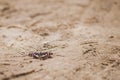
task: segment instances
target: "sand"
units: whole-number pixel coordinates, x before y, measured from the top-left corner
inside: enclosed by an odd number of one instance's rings
[[[120,80],[120,16],[120,0],[0,0],[0,80]],[[53,57],[49,59],[43,60],[38,59],[34,59],[27,55],[31,52],[42,52],[47,51],[53,53]]]

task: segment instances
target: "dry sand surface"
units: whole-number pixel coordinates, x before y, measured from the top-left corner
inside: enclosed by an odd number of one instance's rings
[[[120,80],[120,0],[0,0],[0,80]],[[47,51],[53,53],[53,58],[44,60],[34,59],[28,56],[29,52],[34,52]]]

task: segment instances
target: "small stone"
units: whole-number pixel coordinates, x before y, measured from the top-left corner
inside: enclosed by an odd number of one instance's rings
[[[109,38],[114,38],[114,36],[109,36]]]

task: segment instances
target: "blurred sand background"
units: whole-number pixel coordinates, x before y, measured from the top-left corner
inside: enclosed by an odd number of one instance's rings
[[[120,0],[0,0],[0,80],[120,80]],[[26,55],[30,52],[37,51],[39,51],[37,52],[44,51],[53,52],[53,58],[45,60],[34,59]]]

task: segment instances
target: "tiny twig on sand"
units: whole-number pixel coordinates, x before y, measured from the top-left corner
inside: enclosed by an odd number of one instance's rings
[[[8,80],[19,77],[27,75],[32,73],[36,71],[35,70],[31,70],[31,71],[21,73],[12,75],[9,77],[4,78],[1,80]]]

